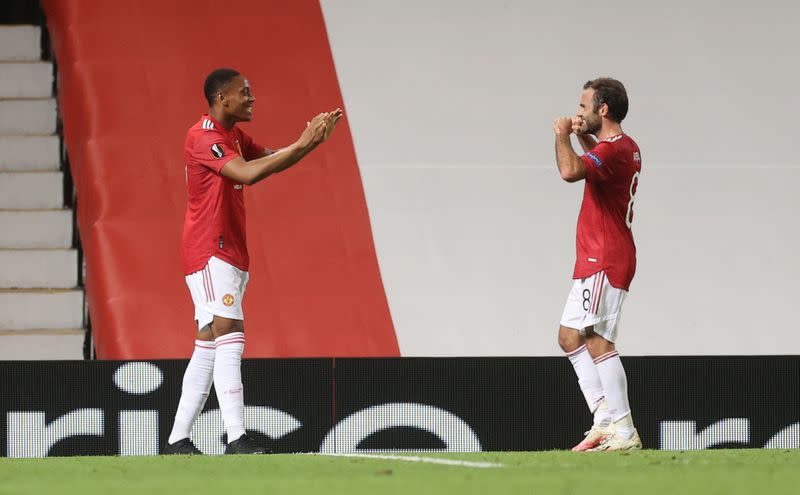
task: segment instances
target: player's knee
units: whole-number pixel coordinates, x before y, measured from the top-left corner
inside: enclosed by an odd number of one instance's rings
[[[583,338],[578,330],[568,329],[561,326],[558,336],[558,343],[562,350],[566,353],[572,352],[583,344]]]
[[[595,333],[589,332],[586,339],[587,347],[591,356],[593,357],[597,357],[608,352],[615,350],[614,344]]]
[[[211,326],[212,331],[215,338],[231,333],[244,331],[242,321],[240,320],[229,319],[215,316]]]
[[[213,332],[211,328],[211,324],[207,325],[197,332],[196,339],[203,341],[213,341],[214,337]]]
[[[569,348],[570,346],[570,340],[561,334],[559,334],[558,339],[558,343],[561,349],[565,352],[570,352]]]

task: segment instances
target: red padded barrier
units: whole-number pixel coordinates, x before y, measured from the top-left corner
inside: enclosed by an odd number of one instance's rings
[[[193,309],[180,267],[179,248],[186,197],[182,148],[186,131],[207,108],[201,86],[207,73],[219,66],[235,67],[248,77],[256,97],[253,122],[242,127],[260,143],[277,148],[295,140],[311,115],[343,105],[319,3],[314,0],[188,0],[117,2],[102,0],[43,0],[59,70],[59,100],[65,136],[78,195],[78,222],[87,263],[86,287],[98,359],[146,359],[187,357],[193,349]],[[365,200],[346,115],[332,138],[294,168],[245,190],[252,278],[245,299],[246,357],[341,356],[398,356],[399,351],[377,263]]]

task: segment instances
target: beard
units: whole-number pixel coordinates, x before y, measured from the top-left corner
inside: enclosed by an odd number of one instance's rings
[[[584,133],[589,134],[596,135],[600,131],[602,126],[601,121],[599,114],[591,114],[591,118],[585,118],[585,129]]]

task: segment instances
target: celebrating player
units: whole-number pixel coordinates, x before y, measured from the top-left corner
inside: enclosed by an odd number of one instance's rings
[[[562,178],[569,183],[585,179],[584,195],[577,226],[577,256],[573,276],[574,281],[560,322],[559,343],[574,367],[581,390],[594,417],[593,425],[581,442],[572,451],[620,450],[641,449],[642,443],[632,421],[627,392],[627,379],[615,345],[622,306],[635,271],[636,259],[634,239],[631,231],[634,201],[641,168],[640,152],[636,143],[622,131],[620,124],[628,112],[627,94],[622,82],[609,78],[599,78],[585,83],[576,117],[559,117],[554,123],[557,166]],[[574,131],[585,153],[580,157],[573,149],[569,136]]]
[[[245,342],[242,301],[249,278],[248,267],[249,261],[246,243],[243,185],[252,185],[295,164],[330,136],[342,114],[340,109],[318,115],[309,121],[296,142],[282,149],[270,150],[260,145],[235,125],[239,122],[251,121],[255,99],[247,79],[233,69],[216,69],[208,75],[203,89],[210,108],[187,133],[184,150],[188,196],[182,243],[183,266],[187,284],[194,304],[197,332],[194,351],[184,376],[182,392],[172,431],[164,450],[165,454],[201,454],[190,438],[193,425],[204,405],[213,380],[228,439],[225,454],[257,454],[269,452],[246,434],[244,423],[243,386],[241,380],[241,359]]]

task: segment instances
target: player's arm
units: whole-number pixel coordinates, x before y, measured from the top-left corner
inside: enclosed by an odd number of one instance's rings
[[[310,121],[298,140],[291,145],[271,152],[261,157],[247,162],[240,155],[227,162],[220,171],[222,175],[235,181],[247,185],[252,185],[275,173],[288,169],[299,161],[329,137],[342,114],[341,110],[337,109],[333,112],[320,114]]]
[[[266,157],[271,155],[278,151],[279,150],[268,149],[270,148],[264,148],[262,154],[260,158]]]
[[[568,182],[574,182],[586,178],[586,172],[584,164],[581,158],[575,153],[570,140],[570,135],[572,132],[572,119],[569,117],[562,117],[554,120],[556,159],[558,168],[562,179]]]
[[[590,134],[586,133],[586,125],[585,120],[575,115],[572,119],[572,131],[576,136],[584,152],[589,152],[597,145],[598,141]]]
[[[289,146],[267,156],[246,162],[241,156],[237,156],[228,161],[222,168],[220,172],[223,176],[245,185],[252,185],[275,173],[285,170],[299,161],[317,145],[310,143],[304,146],[296,142]]]

